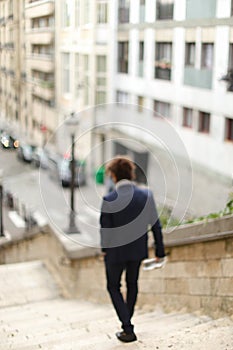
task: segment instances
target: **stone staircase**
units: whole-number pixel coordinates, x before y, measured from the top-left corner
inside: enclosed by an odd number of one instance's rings
[[[115,332],[119,330],[119,323],[111,305],[100,305],[81,300],[67,300],[63,298],[51,275],[41,261],[30,262],[0,266],[0,350],[8,350],[12,349],[23,350],[45,349],[76,350],[119,350],[123,349],[174,350],[233,350],[233,321],[228,318],[213,320],[207,316],[179,313],[165,314],[159,311],[146,312],[142,310],[137,310],[134,319],[135,328],[138,338],[137,342],[129,344],[120,343],[115,336]]]

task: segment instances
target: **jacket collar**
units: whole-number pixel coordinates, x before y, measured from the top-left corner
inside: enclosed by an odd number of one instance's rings
[[[126,179],[121,179],[123,180],[118,181],[115,186],[116,188],[117,189],[122,186],[128,185],[132,185],[131,186],[135,184],[131,181]]]

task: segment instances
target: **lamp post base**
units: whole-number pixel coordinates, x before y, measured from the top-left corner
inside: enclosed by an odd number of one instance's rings
[[[75,226],[70,227],[70,225],[65,231],[66,234],[80,234],[81,233],[79,229]]]
[[[64,231],[68,234],[79,234],[81,233],[77,226],[76,227],[75,219],[76,215],[74,211],[71,211],[70,214],[69,221],[69,225],[67,229]]]

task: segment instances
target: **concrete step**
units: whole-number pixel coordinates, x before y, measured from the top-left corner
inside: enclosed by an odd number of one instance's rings
[[[119,350],[124,349],[131,350],[181,350],[233,350],[233,319],[226,318],[214,320],[206,316],[180,313],[166,314],[160,311],[147,312],[137,309],[133,320],[138,338],[137,342],[129,344],[122,344],[115,338],[115,332],[120,330],[120,324],[111,305],[99,305],[81,300],[65,300],[61,297],[58,289],[51,276],[42,262],[37,262],[0,266],[1,289],[0,320],[0,350],[32,350],[36,349],[53,350]],[[20,287],[16,289],[15,279]],[[10,298],[5,301],[9,292]]]
[[[42,310],[37,313],[37,319],[31,320],[32,312],[29,310],[30,319],[27,318],[26,305],[9,310],[11,314],[11,320],[9,313],[7,322],[4,322],[4,313],[8,310],[0,309],[1,339],[0,349],[59,349],[63,350],[68,349],[82,349],[80,350],[90,349],[101,350],[120,349],[125,346],[118,342],[114,334],[119,328],[119,324],[110,306],[97,305],[81,301],[65,301],[61,299],[50,302],[54,307],[54,316],[50,307],[50,314],[46,314],[47,303],[43,302],[30,305]],[[136,330],[139,341],[136,343],[127,345],[128,349],[167,349],[216,350],[232,350],[233,338],[233,322],[229,319],[213,320],[208,317],[200,316],[199,317],[191,314],[166,314],[157,311],[149,313],[136,313],[134,320]],[[72,314],[71,319],[69,313],[72,310],[76,310]],[[21,314],[21,310],[23,315],[21,319],[17,313]]]
[[[0,308],[9,306],[14,305],[20,305],[32,302],[51,299],[57,298],[60,295],[59,290],[54,282],[53,278],[44,265],[41,261],[36,261],[32,262],[28,262],[15,264],[0,265],[0,280],[3,287],[0,291]]]

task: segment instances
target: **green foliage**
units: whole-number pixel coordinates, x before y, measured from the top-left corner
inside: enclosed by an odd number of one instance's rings
[[[159,218],[161,223],[162,227],[168,227],[175,226],[179,225],[179,220],[171,215],[172,213],[172,209],[167,207],[163,207],[162,210],[159,210],[160,214]]]
[[[230,194],[228,200],[224,209],[218,212],[211,213],[207,215],[194,218],[188,220],[182,223],[182,224],[186,224],[193,223],[201,221],[208,221],[208,219],[213,219],[222,217],[226,215],[230,215],[233,214],[233,192],[231,193]]]
[[[160,220],[162,227],[166,227],[177,226],[183,224],[189,224],[199,222],[201,221],[208,222],[209,219],[213,219],[222,217],[226,215],[230,215],[233,214],[233,191],[229,196],[228,200],[224,209],[218,212],[211,213],[207,215],[189,219],[181,222],[176,218],[171,216],[172,212],[172,208],[165,207],[160,210],[159,209],[160,215]]]

